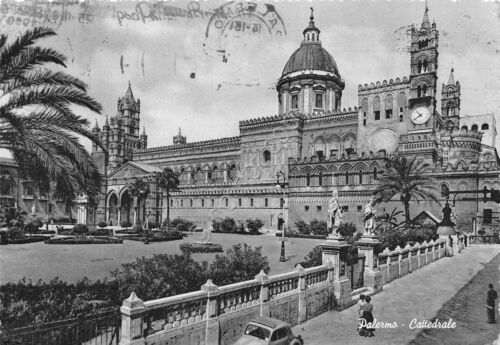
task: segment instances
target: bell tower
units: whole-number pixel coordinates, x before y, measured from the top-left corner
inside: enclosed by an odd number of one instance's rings
[[[460,84],[457,80],[455,83],[454,73],[454,69],[452,67],[448,81],[448,82],[445,86],[444,82],[442,86],[441,97],[441,112],[443,119],[444,125],[446,128],[459,130],[460,103]]]
[[[438,58],[438,48],[439,34],[435,22],[430,24],[428,16],[428,8],[426,7],[422,22],[420,29],[412,28],[411,35],[411,46],[410,50],[411,58],[410,89],[409,109],[411,122],[409,125],[409,131],[424,131],[442,127],[442,121],[436,110],[437,82]]]

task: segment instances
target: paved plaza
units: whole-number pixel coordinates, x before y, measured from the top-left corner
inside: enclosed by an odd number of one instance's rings
[[[377,329],[374,338],[359,337],[356,330],[358,315],[357,306],[338,312],[334,311],[326,313],[294,328],[294,333],[302,335],[306,345],[365,344],[401,345],[406,344],[429,344],[478,345],[493,344],[500,331],[499,324],[487,324],[485,303],[487,286],[489,282],[493,283],[498,292],[500,285],[500,246],[484,247],[471,247],[453,257],[444,258],[402,278],[396,280],[384,286],[384,290],[373,297],[374,316],[378,321],[387,322],[397,321],[398,327],[391,329]],[[458,326],[453,330],[441,330],[424,332],[420,329],[410,329],[409,325],[412,319],[422,320],[432,320],[436,317],[442,321],[447,321],[451,316]]]

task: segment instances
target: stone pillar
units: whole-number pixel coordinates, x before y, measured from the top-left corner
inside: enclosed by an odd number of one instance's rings
[[[117,209],[117,220],[118,224],[116,225],[121,226],[121,206],[118,206]]]
[[[224,183],[227,183],[228,177],[228,171],[226,168],[223,172],[223,179]]]
[[[144,303],[133,291],[130,296],[124,301],[120,309],[122,316],[121,330],[120,345],[141,345],[145,344],[145,340],[143,337],[143,314],[145,310]]]
[[[255,280],[259,281],[261,285],[260,296],[260,316],[266,316],[266,317],[270,315],[269,302],[269,277],[262,269],[259,274],[255,276]]]
[[[220,294],[218,287],[213,283],[211,279],[208,279],[206,283],[201,287],[201,290],[207,292],[207,323],[205,337],[205,345],[219,345],[220,331],[220,327],[218,319],[218,298]]]
[[[296,268],[299,274],[298,289],[298,322],[299,324],[306,321],[307,320],[307,316],[306,293],[306,284],[304,272],[304,269],[299,263]]]
[[[376,245],[377,246],[381,244],[376,235],[368,234],[364,234],[360,240],[356,242],[358,249],[359,254],[364,254],[366,259],[365,260],[364,283],[365,287],[366,287],[374,293],[380,292],[383,288],[382,279],[382,273],[378,267],[378,254],[376,257],[375,250]]]
[[[311,112],[310,101],[311,89],[310,85],[305,85],[304,87],[303,106],[303,113],[306,114],[310,113]]]
[[[346,265],[347,251],[350,246],[343,238],[339,237],[335,238],[329,236],[323,244],[319,244],[322,250],[322,260],[323,264],[328,264],[329,261],[333,265],[334,271],[334,278],[333,282],[334,292],[335,309],[340,310],[347,308],[351,305],[351,283],[346,274]]]

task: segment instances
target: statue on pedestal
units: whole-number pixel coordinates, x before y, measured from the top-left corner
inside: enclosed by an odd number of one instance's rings
[[[374,233],[375,223],[375,216],[374,201],[373,196],[370,201],[366,204],[364,214],[363,220],[364,222],[365,234],[372,234]]]
[[[328,227],[330,235],[334,235],[338,236],[338,229],[342,221],[342,210],[338,202],[338,192],[336,187],[334,187],[330,201],[329,200],[328,211],[329,216],[328,219]]]

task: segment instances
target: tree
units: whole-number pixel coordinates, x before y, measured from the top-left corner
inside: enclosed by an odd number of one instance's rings
[[[167,210],[166,225],[168,231],[170,224],[170,192],[178,191],[178,187],[180,183],[179,175],[169,168],[165,168],[162,173],[158,173],[158,185],[166,191]]]
[[[141,200],[145,200],[150,193],[150,187],[148,183],[140,178],[134,178],[134,180],[128,185],[129,191],[132,196],[134,200],[134,227],[137,223],[137,210],[141,201]]]
[[[398,222],[398,216],[402,214],[403,212],[394,208],[391,212],[391,213],[386,212],[382,215],[376,217],[376,230],[379,232],[383,232],[387,230],[395,229],[405,223],[404,221],[402,222]]]
[[[430,167],[430,163],[416,161],[416,158],[409,160],[404,157],[397,157],[388,161],[386,170],[381,177],[378,185],[374,192],[374,200],[376,204],[389,201],[395,197],[399,197],[404,206],[405,214],[405,223],[409,225],[411,221],[410,210],[410,201],[415,201],[418,203],[422,200],[429,200],[438,202],[438,199],[434,192],[436,188],[431,177],[424,176],[424,172]]]
[[[230,249],[226,251],[225,255],[216,255],[215,259],[211,265],[210,265],[207,277],[211,279],[216,285],[220,286],[253,279],[262,270],[266,273],[268,273],[270,269],[267,257],[263,256],[262,251],[262,247],[254,247],[250,246],[246,244],[236,244]]]
[[[49,190],[51,182],[55,183],[55,195],[74,195],[79,191],[89,193],[88,186],[100,186],[101,177],[96,166],[86,148],[78,141],[81,135],[106,150],[90,129],[88,120],[76,114],[75,110],[81,107],[96,113],[101,113],[102,106],[87,94],[86,85],[81,81],[63,72],[54,72],[44,67],[49,62],[65,67],[65,57],[60,53],[50,48],[43,48],[34,45],[37,40],[56,35],[53,29],[38,27],[26,32],[7,45],[7,35],[0,35],[0,147],[11,152],[18,165],[19,172],[23,177],[28,178],[41,190]]]

